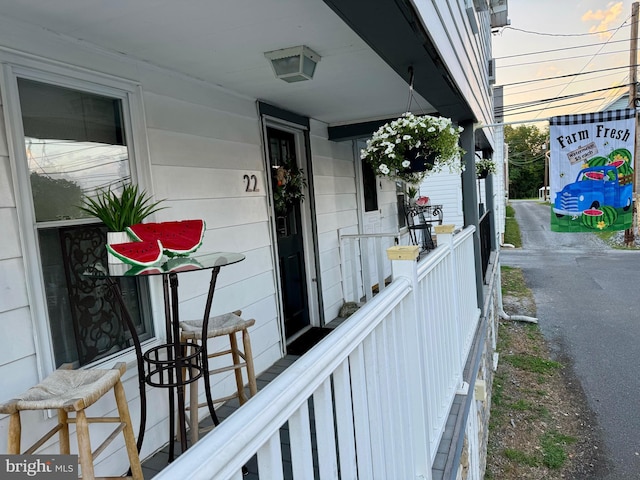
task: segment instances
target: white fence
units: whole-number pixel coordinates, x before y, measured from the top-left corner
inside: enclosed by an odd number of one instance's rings
[[[373,297],[372,286],[377,284],[380,293],[386,286],[386,278],[391,274],[391,266],[385,252],[387,248],[399,242],[400,233],[381,233],[377,234],[354,234],[340,235],[340,245],[343,287],[343,297],[346,301],[359,302],[363,296],[367,302]]]
[[[314,455],[321,460],[316,466],[320,479],[430,479],[432,463],[456,392],[461,385],[463,368],[479,318],[476,296],[473,251],[473,230],[472,226],[454,237],[439,239],[440,246],[419,263],[409,260],[393,262],[393,282],[232,415],[154,478],[160,479],[242,479],[241,467],[257,453],[259,477],[269,480],[284,479],[284,458],[290,459],[293,479],[314,479]],[[288,423],[289,441],[281,445],[280,428]]]

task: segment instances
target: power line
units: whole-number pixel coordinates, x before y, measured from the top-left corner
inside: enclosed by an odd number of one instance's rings
[[[623,23],[618,27],[614,29],[602,30],[603,31],[585,33],[569,34],[562,34],[539,32],[531,31],[517,28],[510,26],[506,26],[501,29],[501,32],[507,29],[513,30],[525,33],[539,35],[543,36],[564,37],[578,37],[594,35],[600,35],[604,33],[612,31],[616,31],[623,27],[630,17],[627,17]],[[630,26],[629,24],[625,26]]]
[[[554,85],[547,85],[543,87],[531,88],[527,90],[514,91],[510,91],[504,95],[506,96],[521,95],[526,93],[535,92],[542,90],[548,90],[554,87],[558,87],[564,83],[559,83]],[[592,82],[601,78],[609,77],[615,75],[620,75],[620,72],[613,72],[602,75],[598,75],[597,77],[585,78],[581,80],[576,80],[573,84],[587,82]],[[627,73],[621,81],[625,81],[629,75]]]
[[[615,99],[616,95],[614,91],[612,90],[609,94],[594,110],[598,111],[602,110],[605,105],[606,102],[610,103]],[[627,73],[624,78],[623,81],[628,82],[626,83],[625,84],[627,88],[630,84],[628,81],[630,79],[629,77],[629,73]],[[620,97],[620,94],[617,94],[618,97]],[[578,113],[580,112],[575,112]]]
[[[563,83],[555,85],[551,85],[514,92],[516,91],[510,91],[507,95],[511,96],[516,95],[521,95],[523,94],[541,90],[549,90],[549,89],[557,86],[561,86]],[[591,82],[594,80],[603,78],[614,75],[620,75],[616,72],[598,76],[587,79],[578,80],[573,83],[575,84],[585,82]],[[627,80],[629,74],[626,74],[623,79],[623,81]]]
[[[586,67],[590,64],[594,57],[599,54],[606,45],[608,43],[607,39],[607,43],[601,46],[599,50],[591,56],[591,59],[587,62],[585,64],[582,68],[579,73],[582,73]],[[558,94],[558,95],[563,93],[571,84],[574,81],[575,77],[572,77],[570,81],[565,85],[562,88]],[[625,23],[623,23],[615,29],[616,34],[624,24]],[[628,18],[624,21],[627,22]],[[537,117],[539,114],[535,116]]]
[[[597,101],[602,100],[604,97],[597,98],[586,100],[556,106],[551,108],[555,109],[575,105],[594,102]],[[547,110],[550,107],[546,106],[544,108],[529,110],[525,110],[518,112],[509,112],[510,115],[529,113]],[[533,119],[534,121],[537,117]]]
[[[582,72],[551,77],[547,77],[542,79],[537,79],[514,82],[506,84],[500,85],[503,87],[530,83],[544,81],[573,77],[581,75],[586,75],[590,74],[610,71],[622,69],[622,68],[637,67],[638,63],[634,65],[625,65],[617,67],[611,67],[604,69],[594,70],[587,72]]]
[[[599,46],[605,44],[611,45],[617,43],[625,42],[626,44],[629,40],[627,38],[623,40],[618,40],[614,41],[604,42],[582,45],[547,50],[535,52],[528,52],[520,54],[509,55],[500,57],[494,57],[494,60],[500,60],[514,58],[524,56],[532,55],[536,55],[555,52],[569,50],[574,50],[580,48],[586,48],[594,46]]]
[[[629,84],[625,84],[616,86],[612,87],[609,87],[571,94],[560,97],[554,97],[543,99],[527,101],[522,103],[509,105],[505,105],[502,110],[504,112],[516,108],[526,107],[528,106],[545,103],[551,103],[557,101],[565,100],[581,96],[599,92],[610,91],[622,88],[625,88],[629,86]]]
[[[588,57],[593,57],[593,53],[588,55],[584,55],[568,57],[564,57],[538,61],[521,63],[505,65],[502,65],[498,68],[502,69],[503,68],[507,68],[519,66],[533,65],[535,64],[555,62],[565,60],[571,60]],[[612,54],[623,53],[628,53],[628,50],[619,50],[617,51],[608,52],[602,53],[597,53],[599,56]]]

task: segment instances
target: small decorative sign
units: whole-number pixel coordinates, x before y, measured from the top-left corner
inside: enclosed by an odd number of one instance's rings
[[[587,162],[590,158],[594,157],[598,154],[598,150],[597,146],[595,142],[590,142],[590,143],[567,153],[567,157],[571,165],[578,163],[582,163]]]

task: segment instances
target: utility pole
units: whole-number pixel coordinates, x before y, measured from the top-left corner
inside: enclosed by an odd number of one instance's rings
[[[631,29],[630,48],[630,71],[629,76],[630,80],[629,101],[629,107],[634,109],[636,108],[637,86],[637,68],[638,30],[639,2],[632,3]],[[636,196],[638,179],[638,162],[637,157],[640,149],[638,116],[636,113],[635,118],[636,125],[633,157],[634,161],[634,174],[633,192],[634,204],[632,209],[633,213],[632,225],[630,229],[626,229],[624,237],[626,246],[634,245],[635,238],[635,230],[637,227],[637,200]]]
[[[545,169],[544,173],[545,177],[544,184],[544,198],[545,202],[550,199],[550,195],[549,174],[550,154],[550,150],[546,150],[544,155],[545,159]]]

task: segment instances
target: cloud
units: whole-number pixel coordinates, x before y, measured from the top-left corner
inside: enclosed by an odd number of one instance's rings
[[[590,27],[589,32],[594,33],[599,33],[601,38],[605,39],[611,37],[612,33],[606,31],[617,26],[616,22],[622,13],[623,9],[623,1],[614,3],[612,2],[607,5],[607,9],[603,10],[589,10],[580,18],[584,22],[599,22],[598,24]]]

